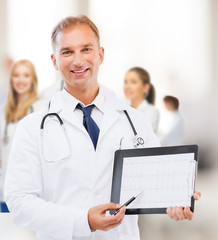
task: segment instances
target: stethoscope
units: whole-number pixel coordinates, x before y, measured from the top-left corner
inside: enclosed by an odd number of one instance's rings
[[[8,126],[9,124],[7,120],[5,123],[4,133],[3,142],[4,144],[8,144],[9,140],[8,131]],[[29,109],[29,113],[33,113],[34,111],[34,109],[32,105]]]
[[[129,115],[125,109],[124,112],[129,122],[134,134],[134,140],[133,138],[134,143],[134,147],[136,147],[136,148],[140,146],[140,145],[144,145],[144,140],[143,138],[138,136],[137,132]]]
[[[124,112],[129,122],[134,134],[134,140],[133,138],[134,146],[134,147],[138,147],[144,145],[144,140],[143,138],[138,136],[137,132],[129,115],[127,111],[126,110],[122,111]],[[53,116],[54,117],[59,121],[60,125],[63,129],[64,133],[65,131],[65,129],[63,121],[59,115],[58,113],[49,113],[50,108],[51,104],[51,100],[48,105],[48,112],[43,118],[41,122],[40,127],[41,134],[43,137],[44,125],[46,118]],[[122,143],[122,138],[121,141]],[[66,136],[67,138],[67,135]],[[69,140],[68,141],[69,143]],[[121,143],[120,144],[121,146]]]

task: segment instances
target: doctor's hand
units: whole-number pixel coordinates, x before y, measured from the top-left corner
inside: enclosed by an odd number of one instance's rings
[[[187,207],[183,208],[185,207],[168,207],[167,209],[167,213],[170,218],[176,220],[174,221],[179,221],[187,219],[188,220],[192,220],[194,216],[194,213],[189,209],[191,208],[187,206]],[[199,192],[195,192],[193,196],[193,197],[195,200],[199,200],[201,196],[201,193]]]
[[[120,208],[122,206],[121,205],[113,203],[107,203],[109,204],[99,205],[89,209],[88,213],[88,217],[89,225],[92,230],[100,230],[107,231],[120,225],[125,215],[125,207],[121,208],[119,212],[114,216],[115,215],[109,216],[105,216],[107,210],[115,210]]]

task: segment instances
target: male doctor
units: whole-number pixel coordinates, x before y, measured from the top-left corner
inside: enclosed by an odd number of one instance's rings
[[[115,95],[98,84],[97,80],[98,70],[104,58],[104,50],[100,45],[98,29],[90,19],[85,16],[69,17],[62,20],[54,29],[52,35],[52,44],[54,52],[51,56],[55,69],[59,71],[65,83],[65,89],[51,99],[49,106],[46,110],[29,115],[19,123],[13,145],[8,170],[6,184],[6,196],[8,207],[16,224],[37,231],[37,239],[44,240],[62,240],[115,239],[135,240],[140,238],[137,223],[137,216],[125,216],[125,208],[121,209],[117,215],[109,217],[106,212],[110,209],[117,209],[121,206],[110,202],[110,197],[114,152],[119,148],[122,137],[122,148],[134,148],[133,141],[134,136],[130,125],[123,111],[126,110],[129,114],[138,133],[145,141],[144,147],[152,147],[159,146],[158,141],[152,130],[150,123],[144,115],[121,102]],[[168,215],[176,220],[192,219],[193,215],[189,208],[168,208]],[[61,127],[55,117],[51,116],[46,119],[44,126],[44,130],[40,133],[40,125],[43,118],[48,113],[58,113],[65,126],[65,132],[61,131]],[[196,193],[194,198],[199,198],[200,194]]]

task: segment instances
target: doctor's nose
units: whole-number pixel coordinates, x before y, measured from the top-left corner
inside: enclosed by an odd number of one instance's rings
[[[79,67],[83,65],[84,60],[82,56],[82,54],[78,53],[76,54],[74,54],[72,62],[73,63],[75,67]]]

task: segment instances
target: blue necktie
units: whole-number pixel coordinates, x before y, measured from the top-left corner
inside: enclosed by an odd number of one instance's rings
[[[99,129],[97,125],[93,119],[92,120],[91,113],[92,109],[94,106],[95,105],[91,105],[83,108],[79,103],[77,106],[78,109],[82,110],[83,114],[83,124],[87,131],[93,143],[95,150],[97,144],[99,133]]]

